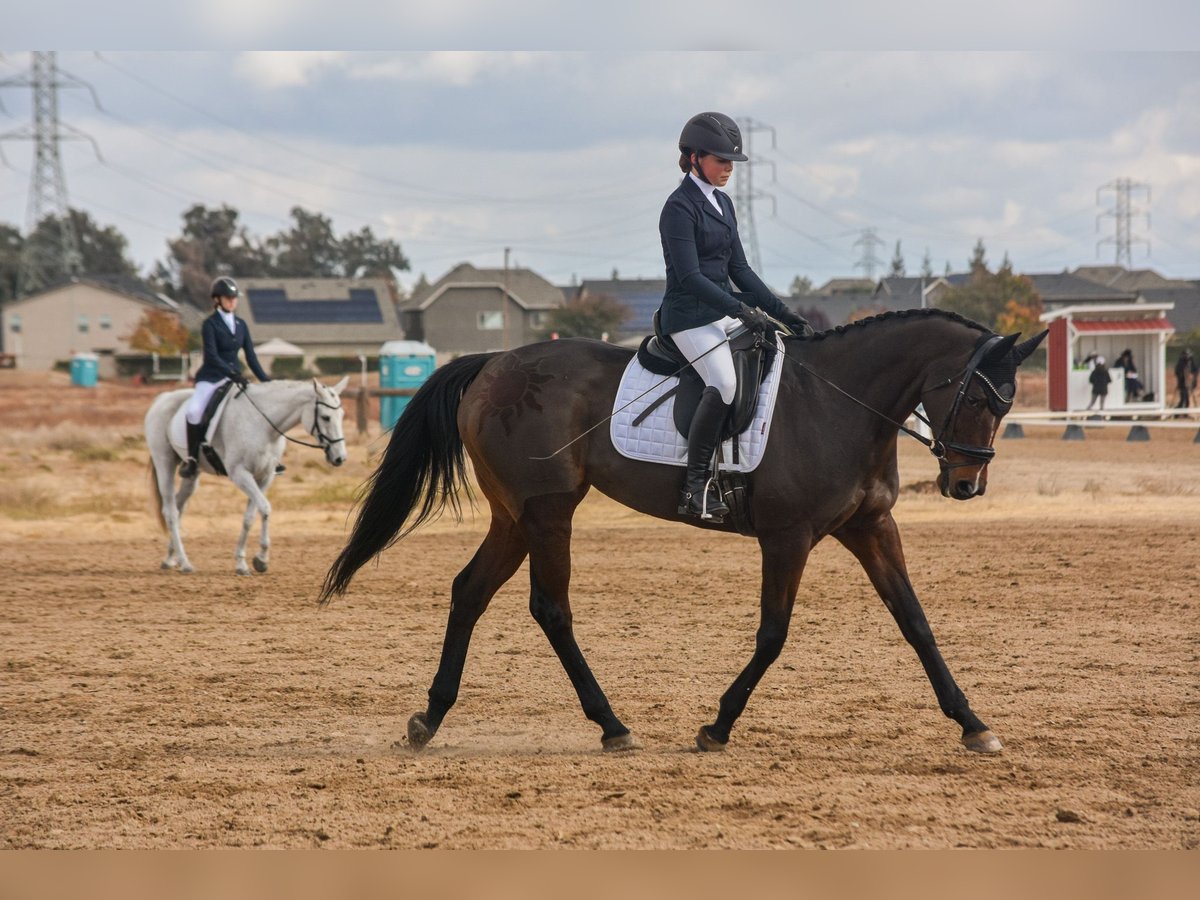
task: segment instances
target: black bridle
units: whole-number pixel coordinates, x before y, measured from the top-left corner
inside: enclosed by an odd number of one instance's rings
[[[1014,399],[1003,397],[986,376],[977,369],[996,344],[1005,339],[1000,335],[993,335],[976,348],[963,370],[922,392],[921,396],[959,382],[959,387],[940,429],[936,429],[926,417],[914,411],[914,415],[928,426],[935,437],[930,439],[870,406],[821,375],[799,360],[789,356],[800,367],[865,409],[889,422],[926,446],[943,467],[948,470],[975,464],[980,461],[987,463],[993,459],[996,451],[993,447],[961,443],[947,438],[957,424],[957,415],[972,379],[977,378],[992,392],[989,403],[1000,407],[1006,413],[1011,406]],[[970,458],[973,462],[961,463],[950,463],[948,457],[949,452]]]
[[[332,438],[325,434],[321,428],[319,408],[323,407],[333,410],[342,410],[340,399],[336,406],[324,402],[318,393],[315,399],[313,410],[313,427],[310,433],[318,440],[317,444],[308,443],[292,437],[280,429],[257,405],[247,391],[247,385],[239,385],[238,394],[246,397],[252,406],[267,422],[273,430],[288,441],[301,446],[317,449],[321,449],[328,454],[329,449],[337,443],[346,441],[344,437]]]

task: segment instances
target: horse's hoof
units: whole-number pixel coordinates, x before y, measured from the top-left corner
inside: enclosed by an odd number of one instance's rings
[[[252,576],[253,574],[249,568],[250,567],[240,567],[236,569],[235,574],[239,576]]]
[[[725,750],[727,742],[718,741],[712,737],[708,730],[708,726],[702,726],[699,731],[696,737],[696,745],[699,750],[705,752],[719,752]]]
[[[268,563],[255,556],[252,561],[254,569],[259,573],[266,573],[268,570]]]
[[[602,747],[604,752],[614,752],[629,751],[641,749],[640,745],[635,740],[629,732],[624,734],[608,738],[602,738]]]
[[[434,731],[429,728],[426,713],[416,713],[410,719],[407,725],[407,734],[410,747],[415,750],[421,750],[433,736]]]
[[[969,751],[988,754],[998,754],[1004,749],[1000,740],[989,730],[984,731],[966,734],[962,738],[962,743]]]
[[[189,564],[180,566],[179,571],[184,574],[190,574],[194,572],[194,567]]]
[[[168,571],[176,567],[174,563],[164,561],[160,563],[160,569],[163,570]]]

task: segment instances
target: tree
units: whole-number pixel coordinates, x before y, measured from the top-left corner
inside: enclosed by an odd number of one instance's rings
[[[164,355],[177,355],[188,349],[190,344],[190,334],[177,315],[167,311],[150,309],[146,311],[128,339],[132,349]]]
[[[923,256],[920,273],[922,278],[932,279],[933,277],[932,261],[928,247],[927,247]]]
[[[968,263],[968,270],[972,277],[979,275],[986,275],[988,271],[986,260],[986,251],[982,238],[979,238],[976,243],[973,249],[972,255]]]
[[[16,227],[0,222],[0,302],[13,299],[17,296],[20,265],[20,258],[23,241],[20,231]]]
[[[395,278],[394,270],[409,270],[409,260],[404,256],[398,243],[390,239],[378,240],[369,227],[365,226],[358,232],[347,235],[339,243],[342,270],[346,277],[376,277],[385,279],[394,286]]]
[[[1031,280],[1014,273],[1007,258],[999,271],[992,273],[987,270],[983,255],[983,246],[981,241],[976,244],[972,260],[972,273],[967,283],[950,289],[943,295],[938,304],[940,308],[957,312],[981,324],[1000,332],[1041,330],[1038,319],[1043,310],[1042,301]]]
[[[212,209],[197,203],[184,212],[181,236],[168,242],[169,255],[166,263],[157,265],[155,276],[169,296],[188,302],[202,310],[210,306],[209,290],[213,279],[219,274],[235,274],[239,276],[260,276],[268,274],[266,254],[261,246],[253,240],[239,220],[239,211],[227,205]]]
[[[70,208],[67,212],[78,243],[80,274],[133,276],[137,274],[137,265],[128,258],[128,239],[114,226],[101,226],[86,211]],[[61,217],[52,215],[44,218],[38,223],[21,248],[23,252],[35,252],[44,263],[41,280],[30,282],[27,286],[30,293],[67,277],[69,273],[61,254],[63,222]]]
[[[632,311],[623,303],[608,294],[587,294],[569,299],[563,306],[551,310],[546,317],[546,324],[541,330],[541,336],[546,339],[556,334],[560,337],[577,337],[598,338],[615,330],[632,315]]]
[[[813,285],[811,279],[800,275],[796,275],[791,283],[790,292],[790,296],[798,296],[812,293]]]
[[[891,263],[889,275],[892,277],[904,277],[906,273],[906,267],[901,248],[901,241],[897,240],[894,253]]]
[[[311,213],[298,206],[292,208],[290,212],[293,222],[291,229],[266,239],[265,245],[270,257],[271,274],[286,277],[337,277],[343,274],[341,249],[334,233],[331,218],[319,213]]]

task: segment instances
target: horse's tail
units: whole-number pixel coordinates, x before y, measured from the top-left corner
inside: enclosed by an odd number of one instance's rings
[[[162,495],[159,486],[156,469],[153,459],[151,457],[148,461],[148,473],[154,504],[155,513],[160,526],[163,532],[167,532],[168,528],[167,523],[163,515],[163,504]]]
[[[344,594],[357,569],[450,505],[456,516],[462,517],[457,491],[466,482],[464,449],[457,425],[457,413],[463,393],[494,353],[463,356],[439,368],[413,396],[397,422],[382,460],[362,491],[358,515],[350,539],[328,571],[318,602],[323,606],[335,595]]]

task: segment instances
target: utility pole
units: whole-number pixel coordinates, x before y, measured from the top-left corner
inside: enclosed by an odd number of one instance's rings
[[[875,228],[863,228],[859,239],[854,242],[853,246],[863,248],[860,260],[854,264],[854,268],[862,268],[867,278],[873,282],[875,277],[875,271],[881,264],[881,260],[875,255],[876,248],[884,246],[884,242],[878,236]]]
[[[44,285],[57,269],[71,275],[79,274],[81,263],[78,241],[70,215],[69,202],[59,149],[60,142],[71,138],[90,141],[99,160],[104,161],[93,138],[58,119],[58,87],[83,87],[91,91],[96,107],[101,107],[91,85],[57,68],[55,51],[34,51],[32,55],[30,74],[0,80],[0,87],[31,87],[33,96],[33,125],[0,134],[0,140],[33,140],[34,156],[27,204],[26,233],[21,256],[17,293],[23,295]],[[31,239],[40,223],[51,214],[59,222],[59,241],[57,247],[40,246]]]
[[[773,127],[747,117],[736,120],[742,135],[744,153],[749,157],[749,161],[737,164],[733,180],[734,192],[734,204],[739,216],[738,230],[748,254],[752,268],[761,275],[762,266],[754,219],[753,201],[757,198],[769,199],[772,205],[772,216],[776,215],[776,201],[773,195],[755,189],[753,174],[755,166],[769,165],[771,169],[771,184],[777,180],[774,161],[756,159],[752,149],[754,132],[770,132],[773,151],[776,146],[776,133]]]
[[[504,247],[504,261],[501,302],[503,337],[503,345],[502,349],[509,350],[508,285],[509,259],[511,247]]]
[[[1150,229],[1150,215],[1148,209],[1135,208],[1132,203],[1132,194],[1137,191],[1145,190],[1146,203],[1150,204],[1150,185],[1126,178],[1118,178],[1097,189],[1097,202],[1099,206],[1101,193],[1112,190],[1115,195],[1115,207],[1097,215],[1096,230],[1100,231],[1100,219],[1111,216],[1115,222],[1114,237],[1105,238],[1097,242],[1097,257],[1101,246],[1110,243],[1115,244],[1115,263],[1131,269],[1131,248],[1134,243],[1145,244],[1148,256],[1150,252],[1150,244],[1148,239],[1132,233],[1132,221],[1135,216],[1145,216],[1146,229]]]

